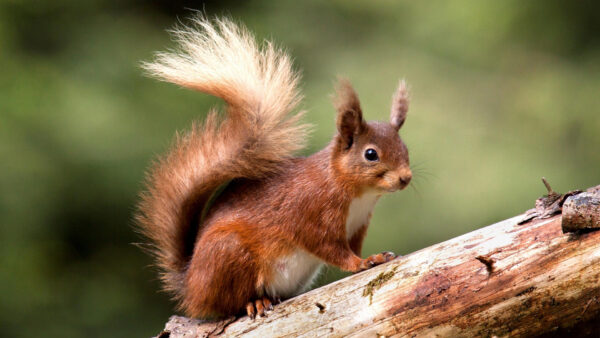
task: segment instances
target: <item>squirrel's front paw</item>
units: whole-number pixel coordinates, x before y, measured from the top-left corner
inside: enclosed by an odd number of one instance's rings
[[[378,254],[372,255],[367,258],[362,260],[359,271],[358,272],[366,270],[378,265],[388,262],[396,258],[396,255],[392,252],[387,251]]]

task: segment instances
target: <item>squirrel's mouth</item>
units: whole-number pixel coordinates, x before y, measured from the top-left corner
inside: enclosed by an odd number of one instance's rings
[[[386,192],[391,193],[402,190],[406,189],[409,184],[410,183],[404,183],[400,182],[388,188],[384,189]]]
[[[392,193],[404,188],[401,188],[397,186],[388,186],[386,187],[381,187],[379,190],[383,193]]]
[[[398,188],[397,190],[403,190],[408,187],[409,183],[401,183]]]

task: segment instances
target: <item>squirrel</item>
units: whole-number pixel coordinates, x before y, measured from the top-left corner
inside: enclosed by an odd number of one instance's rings
[[[260,45],[246,28],[228,19],[210,19],[200,16],[192,19],[193,24],[173,31],[180,49],[156,54],[155,60],[141,64],[148,74],[159,79],[221,98],[226,102],[226,113],[212,108],[203,123],[195,123],[185,134],[178,134],[168,153],[156,160],[147,173],[145,190],[141,194],[136,218],[139,229],[150,241],[165,290],[171,293],[178,306],[188,317],[217,318],[245,313],[251,317],[262,316],[279,301],[300,294],[309,288],[324,263],[355,273],[395,259],[394,253],[385,252],[361,259],[361,250],[373,208],[381,195],[406,188],[411,179],[408,150],[397,132],[405,121],[409,102],[407,86],[402,80],[392,99],[390,123],[364,121],[358,97],[348,80],[339,80],[334,101],[337,114],[337,133],[325,148],[308,157],[293,156],[306,143],[310,125],[300,123],[304,111],[295,111],[301,99],[298,89],[299,73],[293,69],[289,55],[268,41]]]

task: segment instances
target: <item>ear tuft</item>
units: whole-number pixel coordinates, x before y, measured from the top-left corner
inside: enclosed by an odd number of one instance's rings
[[[390,120],[391,125],[397,130],[404,124],[409,106],[409,93],[407,84],[404,80],[400,80],[398,88],[393,96],[391,109]]]
[[[362,115],[362,111],[360,106],[360,102],[357,95],[349,81],[343,78],[339,78],[334,99],[334,104],[337,111],[337,127],[341,137],[348,149],[351,146],[354,140],[354,136],[360,133],[364,126],[364,121]]]

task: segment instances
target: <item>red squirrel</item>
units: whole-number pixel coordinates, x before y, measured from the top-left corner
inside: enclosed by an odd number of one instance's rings
[[[306,143],[309,125],[299,123],[303,113],[295,110],[300,100],[298,90],[299,74],[293,70],[290,57],[271,43],[258,44],[248,30],[227,19],[210,20],[197,16],[192,26],[174,31],[179,50],[156,54],[155,61],[143,64],[143,68],[153,77],[222,98],[226,103],[226,112],[210,111],[203,123],[194,124],[189,131],[178,136],[168,153],[157,160],[148,173],[137,216],[140,231],[150,239],[165,289],[173,294],[180,310],[190,317],[215,318],[246,312],[249,316],[264,315],[277,300],[291,297],[308,290],[323,264],[330,264],[351,272],[358,272],[393,259],[394,253],[385,252],[361,259],[361,250],[373,207],[382,194],[406,188],[411,179],[408,151],[398,133],[406,118],[409,100],[406,84],[402,80],[392,100],[390,122],[365,122],[357,95],[348,81],[340,80],[336,91],[337,133],[324,149],[308,157],[293,157]]]

